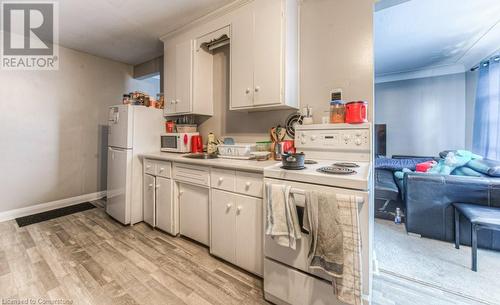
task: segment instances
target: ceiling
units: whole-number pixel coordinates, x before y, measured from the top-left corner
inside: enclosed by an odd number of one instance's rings
[[[377,76],[405,73],[421,70],[454,66],[462,67],[462,72],[476,64],[481,60],[500,49],[500,0],[494,0],[393,0],[382,0],[376,3],[376,11],[374,19],[375,45],[375,70]]]
[[[163,47],[159,37],[171,30],[194,20],[233,1],[230,0],[97,0],[65,0],[59,2],[59,45],[129,64],[139,64],[163,54]]]

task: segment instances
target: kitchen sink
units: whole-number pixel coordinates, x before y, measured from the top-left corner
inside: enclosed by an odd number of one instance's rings
[[[191,153],[193,154],[189,154],[182,156],[186,158],[197,159],[214,159],[218,158],[218,156],[214,154],[202,153]]]

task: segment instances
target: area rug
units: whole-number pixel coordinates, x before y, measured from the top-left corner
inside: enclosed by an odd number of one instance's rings
[[[18,218],[15,219],[19,227],[21,227],[41,222],[60,217],[87,210],[95,208],[95,206],[88,202],[84,202],[86,203],[82,203],[74,205],[61,208],[48,211],[27,216]]]

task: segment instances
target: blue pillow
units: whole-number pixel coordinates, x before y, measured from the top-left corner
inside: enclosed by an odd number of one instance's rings
[[[500,163],[499,161],[484,159],[475,159],[477,160],[472,160],[467,163],[466,166],[476,171],[492,177],[500,177]]]
[[[471,168],[464,166],[457,168],[453,171],[452,171],[451,175],[465,176],[476,177],[482,177],[486,176],[486,175]]]

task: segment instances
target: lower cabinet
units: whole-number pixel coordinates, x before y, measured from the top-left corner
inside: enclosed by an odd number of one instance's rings
[[[160,229],[175,235],[177,234],[174,223],[175,221],[173,204],[172,199],[172,183],[171,179],[160,177],[156,177],[156,183],[155,214],[155,226]]]
[[[143,183],[143,217],[144,221],[153,227],[158,228],[173,235],[178,235],[178,228],[176,211],[173,199],[172,179],[170,177],[171,166],[169,162],[150,160],[145,160],[144,176]]]
[[[209,245],[209,196],[209,188],[207,187],[200,186],[179,182],[179,200],[180,222],[180,233],[185,236],[197,241],[205,245]]]
[[[262,221],[262,199],[237,194],[216,189],[212,189],[211,220],[211,245],[210,250],[212,254],[224,259],[242,268],[258,275],[262,275],[263,271],[263,263],[262,238],[263,234]]]
[[[155,188],[156,187],[155,176],[150,175],[145,173],[144,178],[144,193],[143,210],[143,214],[144,222],[154,227],[155,227],[155,199],[156,195]]]

